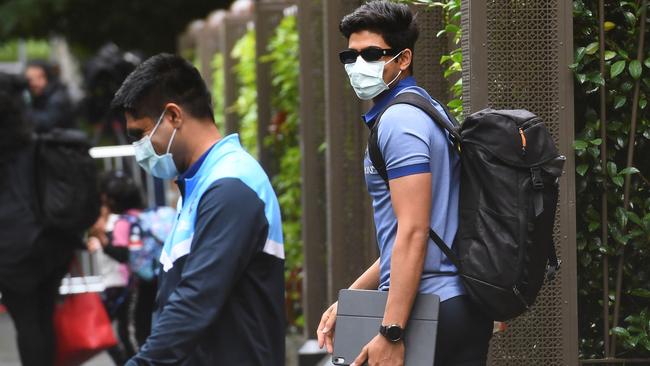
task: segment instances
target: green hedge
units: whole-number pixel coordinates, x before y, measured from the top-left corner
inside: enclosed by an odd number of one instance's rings
[[[25,41],[26,55],[28,60],[39,59],[49,59],[50,55],[50,48],[49,43],[45,40],[37,40],[31,39]],[[19,44],[18,40],[12,40],[0,44],[0,62],[17,62],[19,57]]]
[[[274,154],[279,160],[280,170],[272,179],[282,210],[286,263],[286,272],[288,303],[288,316],[291,324],[301,328],[304,322],[301,307],[301,286],[303,255],[301,218],[302,214],[301,191],[301,156],[299,144],[299,49],[296,16],[285,16],[278,26],[268,45],[268,54],[263,57],[261,61],[270,63],[271,67],[273,93],[272,104],[274,115],[272,121],[272,134],[266,138],[265,144],[273,149]]]
[[[650,118],[647,107],[647,98],[650,92],[650,47],[648,43],[648,28],[646,24],[646,42],[640,62],[636,61],[639,40],[641,12],[640,1],[606,1],[605,18],[605,75],[600,74],[598,0],[574,0],[574,12],[575,64],[570,66],[575,72],[576,172],[579,311],[580,351],[584,358],[603,357],[603,260],[608,257],[610,263],[608,272],[610,313],[613,313],[618,260],[624,252],[620,326],[609,332],[618,334],[617,357],[650,357],[650,341],[648,334],[650,323],[650,185],[647,178],[650,173],[650,161],[646,158],[650,152]],[[637,110],[633,168],[626,167],[633,109]],[[607,191],[608,214],[607,239],[604,243],[601,238],[601,207],[603,188]],[[603,85],[606,89],[607,135],[605,140],[601,139],[600,92]],[[624,207],[624,187],[626,178],[630,179],[629,207]],[[601,147],[604,142],[607,146],[606,170],[601,167]]]
[[[279,168],[278,173],[271,177],[272,183],[280,204],[282,215],[285,252],[285,272],[288,322],[297,329],[303,326],[301,295],[302,263],[301,200],[301,160],[298,131],[299,92],[298,87],[299,76],[298,43],[297,25],[295,16],[286,16],[280,23],[270,40],[266,54],[261,56],[259,60],[270,64],[272,79],[272,117],[269,136],[264,141],[265,146],[270,148]],[[233,108],[238,114],[241,122],[240,135],[243,145],[248,151],[257,157],[257,100],[255,55],[255,30],[249,30],[236,44],[230,56],[238,60],[234,69],[239,85],[239,96]],[[215,96],[221,87],[216,85],[215,77]]]
[[[226,108],[233,108],[240,117],[240,138],[243,145],[249,153],[256,157],[258,156],[257,147],[257,102],[256,73],[255,30],[250,28],[246,33],[235,45],[230,56],[237,60],[234,70],[239,88],[238,98],[234,106],[230,106]]]
[[[215,122],[220,131],[223,132],[225,124],[224,117],[224,101],[225,85],[224,62],[224,58],[222,53],[217,52],[213,57],[211,64],[212,68],[212,80],[213,80],[211,93],[213,98],[213,110]]]

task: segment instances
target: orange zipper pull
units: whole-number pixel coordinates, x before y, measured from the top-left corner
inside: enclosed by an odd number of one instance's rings
[[[522,143],[522,154],[525,155],[526,153],[527,142],[525,134],[522,128],[519,128],[519,131]]]

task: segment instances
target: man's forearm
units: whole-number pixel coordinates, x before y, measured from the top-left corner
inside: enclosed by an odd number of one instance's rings
[[[359,277],[358,277],[350,287],[350,289],[356,289],[375,290],[379,287],[380,269],[380,260],[378,259]]]
[[[405,327],[408,320],[413,303],[418,290],[425,260],[427,239],[427,233],[422,230],[409,230],[409,232],[400,232],[399,227],[393,249],[391,260],[391,266],[390,285],[387,303],[385,310],[383,322],[384,325],[395,324]]]

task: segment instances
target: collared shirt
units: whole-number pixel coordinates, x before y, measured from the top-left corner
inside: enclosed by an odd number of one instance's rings
[[[447,133],[433,122],[427,114],[418,108],[407,104],[396,104],[385,110],[378,128],[378,144],[385,162],[389,179],[393,179],[414,174],[431,173],[432,179],[431,190],[432,196],[430,226],[451,248],[458,226],[458,209],[460,173],[459,157]],[[390,192],[372,164],[366,152],[364,167],[367,188],[372,199],[376,232],[380,253],[380,290],[387,290],[390,286],[390,262],[397,231],[397,221],[390,197]],[[429,240],[419,292],[438,294],[442,301],[463,294],[464,289],[458,276],[439,276],[435,272],[457,270],[433,242]],[[444,108],[430,97],[425,90],[417,86],[414,78],[409,77],[402,80],[392,89],[386,92],[363,117],[365,122],[371,124],[392,99],[401,93],[410,92],[420,94],[431,102],[433,106],[446,115]]]
[[[371,109],[365,114],[362,117],[366,124],[371,124],[378,115],[386,106],[389,102],[393,99],[401,92],[405,89],[408,88],[417,86],[415,79],[411,75],[409,77],[402,79],[394,88],[390,89],[383,94],[385,95],[381,95],[380,99],[376,101]]]
[[[201,155],[197,161],[192,164],[186,171],[179,175],[176,182],[180,190],[183,197],[185,193],[185,180],[188,179],[193,178],[196,173],[199,170],[206,158],[210,153],[214,147],[218,142],[217,141],[205,152]]]

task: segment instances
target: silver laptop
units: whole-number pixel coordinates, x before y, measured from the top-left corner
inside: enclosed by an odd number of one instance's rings
[[[335,365],[350,365],[368,342],[378,334],[383,317],[388,293],[383,291],[355,290],[344,289],[339,292],[339,296],[332,362]],[[418,294],[411,313],[404,338],[405,348],[405,366],[432,366],[434,363],[440,299],[437,295],[429,294]]]

